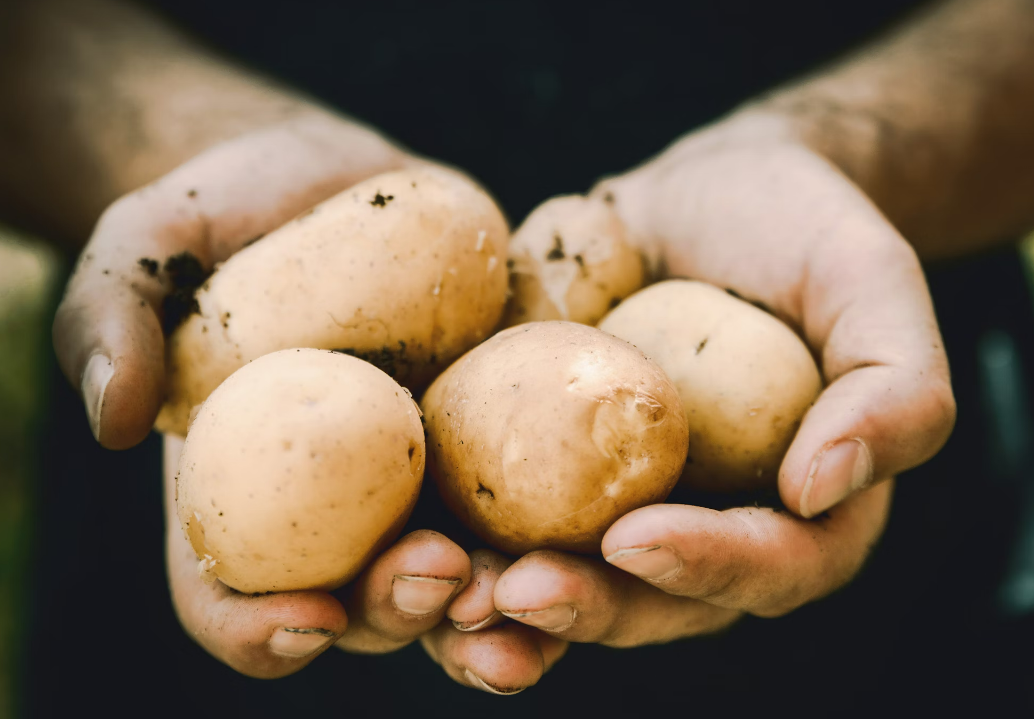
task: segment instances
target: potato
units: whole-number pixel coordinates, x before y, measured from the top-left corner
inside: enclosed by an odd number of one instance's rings
[[[599,328],[634,344],[663,368],[678,388],[690,427],[689,454],[682,478],[692,487],[712,491],[755,489],[773,485],[782,460],[803,417],[822,389],[821,378],[808,348],[794,332],[774,316],[709,284],[683,280],[672,280],[653,285],[628,298],[599,323]]]
[[[591,327],[567,322],[529,323],[501,332],[458,360],[431,385],[422,400],[428,439],[428,464],[447,506],[483,539],[502,551],[519,554],[544,547],[590,553],[599,552],[603,533],[618,518],[632,509],[664,500],[677,482],[686,456],[687,430],[677,391],[663,371],[632,346]]]
[[[618,215],[603,199],[578,196],[566,196],[552,199],[535,210],[514,234],[510,244],[510,297],[504,318],[503,326],[511,326],[524,322],[547,320],[567,320],[592,325],[621,300],[643,286],[645,282],[644,266],[638,250],[633,246]]]
[[[503,216],[488,195],[459,174],[431,168],[388,173],[369,179],[328,200],[234,255],[214,273],[196,294],[198,313],[190,315],[167,341],[167,399],[156,424],[160,430],[184,435],[190,414],[226,377],[252,359],[278,350],[297,347],[336,349],[372,362],[409,387],[420,387],[458,356],[488,335],[499,321],[505,302],[507,278],[503,260],[509,231]]]
[[[424,468],[425,452],[419,409],[406,390],[373,365],[345,355],[324,350],[292,349],[265,355],[235,372],[203,403],[187,436],[180,459],[176,502],[179,519],[199,560],[202,573],[244,593],[335,588],[353,579],[383,546],[396,537],[417,500]]]

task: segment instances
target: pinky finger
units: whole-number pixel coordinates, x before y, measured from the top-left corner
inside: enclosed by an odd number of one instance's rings
[[[462,632],[446,621],[420,639],[426,651],[446,672],[450,677],[462,685],[499,695],[516,694],[537,683],[541,678],[566,652],[568,643],[526,626],[511,624],[475,632]]]

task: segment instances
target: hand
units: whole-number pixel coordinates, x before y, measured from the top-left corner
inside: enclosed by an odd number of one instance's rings
[[[533,552],[521,558],[500,576],[493,592],[496,605],[502,614],[568,641],[596,642],[619,648],[665,642],[723,629],[746,612],[761,617],[776,617],[837,590],[855,576],[883,530],[890,505],[892,483],[884,482],[854,495],[819,519],[807,520],[765,508],[736,508],[720,512],[700,507],[677,505],[653,505],[632,512],[616,522],[603,538],[603,552],[611,566],[599,560],[549,551]]]
[[[493,693],[515,693],[533,684],[564,652],[567,643],[518,625],[489,629],[503,620],[493,606],[492,586],[504,566],[496,555],[477,551],[469,558],[461,548],[439,533],[420,529],[405,536],[373,561],[353,583],[335,592],[299,591],[257,595],[240,594],[217,581],[206,585],[198,572],[198,559],[183,533],[175,511],[174,492],[176,472],[183,439],[172,436],[164,437],[167,552],[167,566],[173,603],[183,628],[208,652],[240,673],[259,678],[283,677],[303,668],[332,645],[349,652],[375,654],[394,651],[421,637],[428,653],[459,683]],[[447,609],[458,622],[443,621]]]
[[[817,519],[808,520],[768,508],[742,507],[720,512],[700,507],[677,505],[654,505],[631,512],[613,525],[602,540],[606,561],[552,551],[534,551],[513,563],[483,549],[471,554],[475,578],[448,610],[448,616],[478,636],[478,642],[444,623],[422,639],[432,657],[440,657],[443,648],[452,654],[439,660],[455,680],[477,686],[477,677],[492,677],[493,684],[485,689],[509,694],[504,688],[522,685],[510,676],[534,676],[540,666],[547,668],[561,657],[567,642],[593,642],[619,648],[666,642],[722,630],[746,613],[773,618],[834,592],[855,576],[884,529],[890,506],[893,482],[883,482],[852,496]],[[504,616],[537,630],[533,638],[513,634],[511,625],[497,626]],[[494,614],[485,607],[489,596],[496,610]]]
[[[421,638],[424,648],[432,658],[443,667],[448,675],[461,684],[495,694],[506,695],[517,693],[536,683],[566,652],[568,642],[527,626],[510,623],[496,610],[493,593],[497,580],[512,562],[501,555],[489,550],[479,549],[470,554],[472,572],[471,580],[449,607],[447,614],[450,622],[444,622]]]
[[[893,486],[885,480],[930,458],[945,442],[953,424],[955,408],[944,351],[920,265],[912,249],[863,194],[827,162],[765,118],[746,114],[691,135],[636,171],[602,182],[592,193],[612,203],[659,273],[705,280],[762,303],[799,332],[818,357],[827,387],[802,422],[778,476],[780,496],[794,514],[751,507],[723,511],[674,504],[643,507],[618,520],[605,535],[601,550],[607,562],[549,551],[532,552],[502,572],[493,590],[496,608],[504,615],[565,640],[627,646],[668,641],[720,629],[745,612],[768,617],[781,615],[838,589],[853,578],[884,529]]]
[[[815,353],[826,387],[804,418],[779,470],[778,487],[783,503],[799,516],[814,517],[865,487],[923,463],[938,451],[952,431],[955,415],[948,365],[923,273],[914,251],[865,195],[830,164],[797,140],[772,117],[746,112],[681,140],[658,158],[625,175],[601,183],[592,194],[609,199],[655,265],[671,276],[684,276],[732,289],[749,300],[760,302],[797,331]]]
[[[163,300],[173,281],[161,268],[169,257],[189,251],[208,268],[314,204],[373,174],[424,162],[397,149],[376,134],[321,111],[314,110],[211,148],[148,186],[123,197],[106,210],[80,260],[54,324],[55,347],[67,376],[81,386],[91,426],[100,442],[111,449],[132,446],[149,432],[162,398],[164,343],[161,327]],[[280,677],[298,670],[332,644],[359,653],[387,652],[404,646],[439,623],[450,600],[464,589],[470,577],[470,561],[464,551],[440,534],[421,530],[405,536],[373,562],[357,580],[340,592],[293,592],[248,597],[217,583],[206,585],[198,578],[196,557],[181,530],[168,494],[167,559],[173,602],[184,628],[211,654],[242,673],[259,677]],[[540,658],[525,670],[505,674],[484,670],[486,677],[502,686],[528,686],[542,674],[544,661]],[[171,493],[182,439],[166,436],[166,490]],[[451,666],[462,666],[464,659],[445,646],[434,653]],[[502,635],[518,637],[534,645],[533,632],[511,626]],[[460,652],[481,638],[462,639],[450,645]],[[145,258],[157,262],[159,272],[141,261]]]
[[[299,591],[257,595],[240,594],[217,581],[206,585],[198,573],[198,560],[183,532],[175,511],[174,492],[176,471],[183,440],[173,436],[165,436],[165,485],[168,576],[174,605],[184,629],[211,654],[241,673],[260,678],[280,677],[296,672],[333,644],[352,653],[384,653],[403,647],[441,622],[450,600],[470,582],[471,562],[461,548],[437,532],[422,530],[407,535],[373,561],[355,582],[336,592]]]
[[[65,376],[81,389],[93,434],[107,448],[120,449],[135,445],[149,432],[162,400],[165,375],[162,305],[175,280],[164,268],[169,258],[189,251],[206,269],[320,201],[369,176],[423,161],[400,151],[377,134],[314,108],[290,119],[212,147],[151,184],[129,194],[112,204],[100,219],[70,281],[54,322],[54,345]]]

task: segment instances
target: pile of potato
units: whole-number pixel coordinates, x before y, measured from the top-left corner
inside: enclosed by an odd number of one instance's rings
[[[337,587],[351,580],[400,531],[417,501],[426,463],[448,508],[491,546],[514,555],[545,547],[595,554],[610,523],[635,508],[663,501],[680,480],[703,489],[739,489],[770,485],[798,424],[822,386],[806,345],[778,319],[724,291],[698,282],[672,280],[648,286],[644,263],[613,209],[601,200],[569,196],[546,203],[510,238],[507,223],[492,199],[466,177],[445,170],[423,169],[387,173],[358,184],[242,250],[218,269],[196,293],[197,310],[167,341],[168,393],[156,427],[186,436],[177,481],[177,512],[205,576],[247,593]]]

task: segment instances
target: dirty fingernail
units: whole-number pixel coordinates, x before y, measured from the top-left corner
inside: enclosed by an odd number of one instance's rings
[[[510,612],[502,611],[503,615],[529,625],[549,631],[564,631],[572,626],[577,616],[576,610],[571,605],[557,605],[546,609],[530,612]]]
[[[326,629],[310,628],[280,628],[275,631],[268,642],[268,646],[272,652],[281,656],[292,658],[302,658],[314,654],[327,646],[334,641],[335,637],[334,633]]]
[[[801,495],[800,510],[803,517],[812,517],[829,509],[871,482],[873,472],[871,454],[867,446],[860,439],[848,439],[840,442],[818,454],[812,463],[808,477]]]
[[[498,616],[499,612],[494,612],[487,617],[487,618],[473,622],[460,622],[453,620],[453,624],[458,630],[468,632],[476,631],[483,628],[493,621]]]
[[[99,440],[101,416],[106,388],[114,372],[113,364],[109,358],[101,354],[95,354],[89,360],[83,372],[81,383],[81,390],[90,426],[95,438]]]
[[[392,585],[392,600],[397,609],[404,613],[416,616],[426,615],[439,609],[446,603],[460,583],[460,579],[442,579],[409,575],[395,575]]]
[[[681,567],[681,560],[669,547],[657,545],[647,547],[623,549],[613,553],[605,558],[607,562],[623,570],[650,581],[658,582],[668,580],[677,574]]]
[[[465,675],[468,681],[475,686],[496,695],[511,695],[516,694],[524,690],[524,687],[513,690],[500,690],[490,685],[468,669],[465,669]]]

